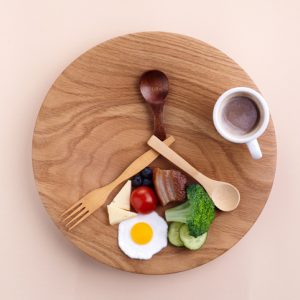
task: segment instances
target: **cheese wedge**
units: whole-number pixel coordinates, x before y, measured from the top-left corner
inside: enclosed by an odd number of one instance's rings
[[[118,207],[129,211],[130,209],[130,204],[131,186],[131,182],[129,179],[120,191],[115,197],[112,202],[113,203]]]
[[[109,223],[112,225],[117,224],[123,221],[136,216],[137,214],[133,212],[122,209],[117,206],[113,203],[107,206],[107,207],[109,219]]]

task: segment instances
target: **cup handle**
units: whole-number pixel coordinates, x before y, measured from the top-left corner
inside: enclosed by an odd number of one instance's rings
[[[247,143],[247,146],[250,153],[253,159],[257,160],[258,159],[262,158],[262,153],[259,145],[257,139],[255,139]]]

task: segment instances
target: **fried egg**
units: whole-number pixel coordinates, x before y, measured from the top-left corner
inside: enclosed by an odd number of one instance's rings
[[[129,257],[135,259],[150,259],[153,255],[157,253],[167,246],[167,236],[168,226],[165,220],[161,217],[155,212],[148,214],[138,214],[137,216],[127,220],[123,221],[119,224],[118,237],[118,241],[120,249]]]

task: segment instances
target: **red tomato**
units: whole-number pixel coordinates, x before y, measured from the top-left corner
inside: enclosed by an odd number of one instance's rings
[[[130,202],[134,209],[139,213],[146,214],[151,212],[155,210],[157,205],[157,198],[154,192],[150,187],[145,186],[141,186],[135,189],[134,189],[131,195],[131,197]]]

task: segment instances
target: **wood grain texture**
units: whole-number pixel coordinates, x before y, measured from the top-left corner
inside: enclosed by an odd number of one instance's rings
[[[219,256],[240,240],[255,222],[267,200],[272,186],[276,165],[276,142],[274,128],[271,120],[266,132],[259,140],[264,157],[257,162],[251,159],[246,146],[233,144],[226,141],[215,131],[212,120],[212,112],[215,101],[225,90],[238,86],[246,86],[257,89],[252,80],[236,63],[222,52],[200,41],[182,35],[154,32],[127,35],[113,39],[99,45],[83,54],[64,70],[50,89],[39,112],[33,137],[33,168],[38,189],[43,203],[54,222],[63,233],[78,247],[97,260],[113,267],[132,272],[147,274],[164,274],[182,271],[199,266]],[[219,212],[209,232],[208,239],[204,247],[198,251],[191,251],[169,246],[148,261],[131,260],[118,249],[117,238],[118,226],[109,226],[105,205],[71,232],[67,232],[60,222],[60,214],[89,191],[111,182],[137,157],[148,149],[146,143],[152,132],[152,114],[149,107],[143,101],[138,89],[139,77],[145,70],[158,69],[164,72],[169,78],[170,91],[166,101],[165,112],[165,121],[167,134],[173,134],[176,140],[172,148],[207,176],[219,180],[230,182],[238,188],[241,194],[241,201],[238,209],[229,213]],[[168,168],[173,166],[160,156],[152,165]],[[108,198],[108,204],[120,187]]]

